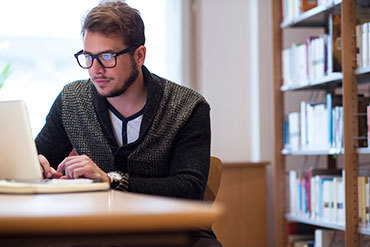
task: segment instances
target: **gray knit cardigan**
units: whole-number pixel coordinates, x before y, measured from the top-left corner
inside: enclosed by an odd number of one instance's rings
[[[128,191],[184,198],[202,199],[207,181],[209,168],[210,154],[210,130],[209,105],[201,95],[193,90],[176,84],[152,74],[143,66],[144,80],[148,90],[147,98],[139,137],[137,141],[119,147],[115,140],[108,112],[106,99],[98,94],[92,83],[88,80],[74,82],[66,85],[55,101],[47,117],[45,125],[35,140],[39,154],[44,154],[54,168],[56,167],[73,148],[80,154],[86,154],[103,170],[107,172],[116,170],[129,174],[130,179]]]

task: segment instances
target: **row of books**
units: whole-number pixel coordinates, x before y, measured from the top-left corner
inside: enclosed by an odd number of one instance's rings
[[[284,122],[284,148],[288,151],[321,150],[334,149],[339,150],[343,148],[343,130],[344,126],[343,119],[342,95],[333,95],[329,93],[326,96],[326,103],[313,103],[302,101],[300,104],[300,112],[289,112]],[[362,95],[358,95],[358,123],[359,136],[357,138],[359,143],[359,147],[369,147],[370,141],[370,98]]]
[[[295,247],[345,247],[345,235],[343,231],[330,230],[324,229],[316,229],[313,234],[297,234],[289,236],[288,241],[288,246]]]
[[[293,234],[288,236],[288,247],[345,247],[345,232],[337,230],[319,229],[315,229],[313,233],[297,234]],[[360,236],[360,241],[359,246],[370,246],[370,237],[365,235]]]
[[[329,18],[329,33],[324,35],[308,37],[305,43],[299,44],[293,43],[291,47],[282,51],[283,83],[283,88],[293,88],[306,86],[311,84],[318,80],[335,72],[341,72],[341,16],[336,14],[331,14]]]
[[[338,101],[341,102],[341,98],[336,96],[334,101],[336,106],[333,107],[333,98],[331,94],[326,94],[326,104],[322,103],[318,104],[302,101],[300,105],[300,112],[289,112],[284,123],[284,148],[289,151],[308,150],[325,150],[333,148],[338,149],[343,148],[343,107],[339,105]]]
[[[315,220],[341,225],[345,225],[345,194],[344,171],[336,169],[310,169],[303,172],[294,171],[294,170],[289,171],[289,196],[290,214],[293,215],[303,216]],[[370,172],[366,172],[368,173],[358,177],[358,199],[359,227],[370,229],[370,177]]]
[[[356,53],[357,66],[358,68],[362,68],[369,67],[370,65],[370,22],[366,22],[355,26],[357,27],[356,28],[356,37],[357,55]]]
[[[311,219],[341,225],[345,225],[345,194],[344,179],[342,170],[311,169],[303,172],[294,171],[294,170],[289,171],[289,197],[290,213],[291,215],[304,216]]]
[[[318,6],[329,6],[333,4],[339,3],[342,1],[340,0],[282,0],[282,15],[283,21],[288,21],[293,19],[297,17],[303,13],[309,10]]]
[[[363,228],[369,228],[370,230],[370,192],[369,187],[370,177],[369,179],[370,174],[367,175],[369,176],[359,176],[358,179],[358,200],[359,206],[358,205],[359,214],[359,226]]]

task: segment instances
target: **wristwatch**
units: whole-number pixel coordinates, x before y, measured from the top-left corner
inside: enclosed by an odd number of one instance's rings
[[[119,172],[111,171],[112,172],[108,172],[107,175],[110,179],[111,184],[110,187],[114,189],[115,188],[119,185],[121,180],[122,180],[122,176]]]

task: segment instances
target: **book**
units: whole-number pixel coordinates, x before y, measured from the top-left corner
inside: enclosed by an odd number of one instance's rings
[[[356,24],[356,59],[357,67],[359,68],[363,67],[362,62],[362,25],[358,24],[357,26]]]
[[[32,181],[28,180],[26,181],[4,180],[0,180],[0,193],[23,194],[53,193],[77,192],[88,191],[98,191],[111,189],[110,188],[109,184],[105,182],[95,182],[90,179],[50,179],[48,180],[36,180]]]
[[[337,14],[330,14],[329,19],[329,31],[330,39],[332,46],[332,53],[331,57],[333,66],[332,67],[332,71],[328,71],[329,73],[334,72],[341,72],[342,70],[342,63],[341,52],[342,48],[341,35],[341,15]]]
[[[358,177],[358,204],[359,218],[359,226],[365,228],[367,224],[366,201],[366,184],[368,183],[368,179],[369,178],[360,176],[361,177]]]
[[[301,0],[301,13],[305,12],[317,6],[317,0]]]
[[[329,230],[321,229],[316,229],[314,234],[315,238],[315,247],[344,247],[345,245],[344,231]]]
[[[362,67],[366,67],[369,66],[368,61],[368,42],[369,36],[368,27],[368,23],[363,23],[362,26],[361,40],[362,48],[361,50],[362,54],[361,60],[362,62]]]
[[[368,124],[366,114],[367,116],[367,108],[370,103],[370,97],[366,97],[362,95],[358,95],[358,111],[360,114],[364,114],[364,116],[359,115],[358,122],[359,140],[359,147],[367,147],[368,145],[367,136],[368,138],[367,132],[368,134]]]
[[[367,147],[370,147],[370,105],[368,105],[366,111],[367,109],[367,143],[368,143]]]
[[[300,144],[300,127],[299,118],[300,120],[299,113],[297,112],[292,112],[288,114],[288,118],[289,138],[289,145],[291,150],[299,150]]]

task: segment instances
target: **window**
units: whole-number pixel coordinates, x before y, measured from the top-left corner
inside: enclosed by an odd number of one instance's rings
[[[182,17],[182,0],[126,0],[125,2],[129,4],[130,6],[139,10],[144,21],[146,38],[147,55],[145,64],[151,72],[165,78],[181,84],[183,79],[182,68]]]
[[[0,91],[0,100],[24,100],[27,104],[34,138],[44,125],[45,118],[54,100],[66,83],[76,80],[89,78],[87,71],[80,68],[76,62],[73,54],[82,48],[82,42],[80,33],[82,16],[89,10],[98,4],[99,0],[66,0],[62,1],[30,0],[9,1],[0,2],[0,23],[7,23],[0,28],[0,73],[9,62],[11,66],[9,75]],[[145,64],[153,73],[177,82],[181,82],[182,75],[181,71],[181,40],[180,36],[181,30],[180,0],[173,1],[169,0],[132,0],[126,2],[131,6],[140,10],[146,27],[147,49],[147,59]]]
[[[10,62],[10,73],[3,86],[0,90],[0,100],[24,100],[27,104],[32,128],[32,132],[35,137],[44,124],[45,118],[54,100],[65,84],[74,80],[87,78],[88,74],[77,65],[73,55],[77,51],[82,47],[80,32],[80,21],[83,14],[98,3],[98,1],[81,0],[77,1],[71,0],[57,1],[29,0],[21,0],[17,1],[2,1],[0,5],[0,23],[7,23],[0,30],[0,71]]]

